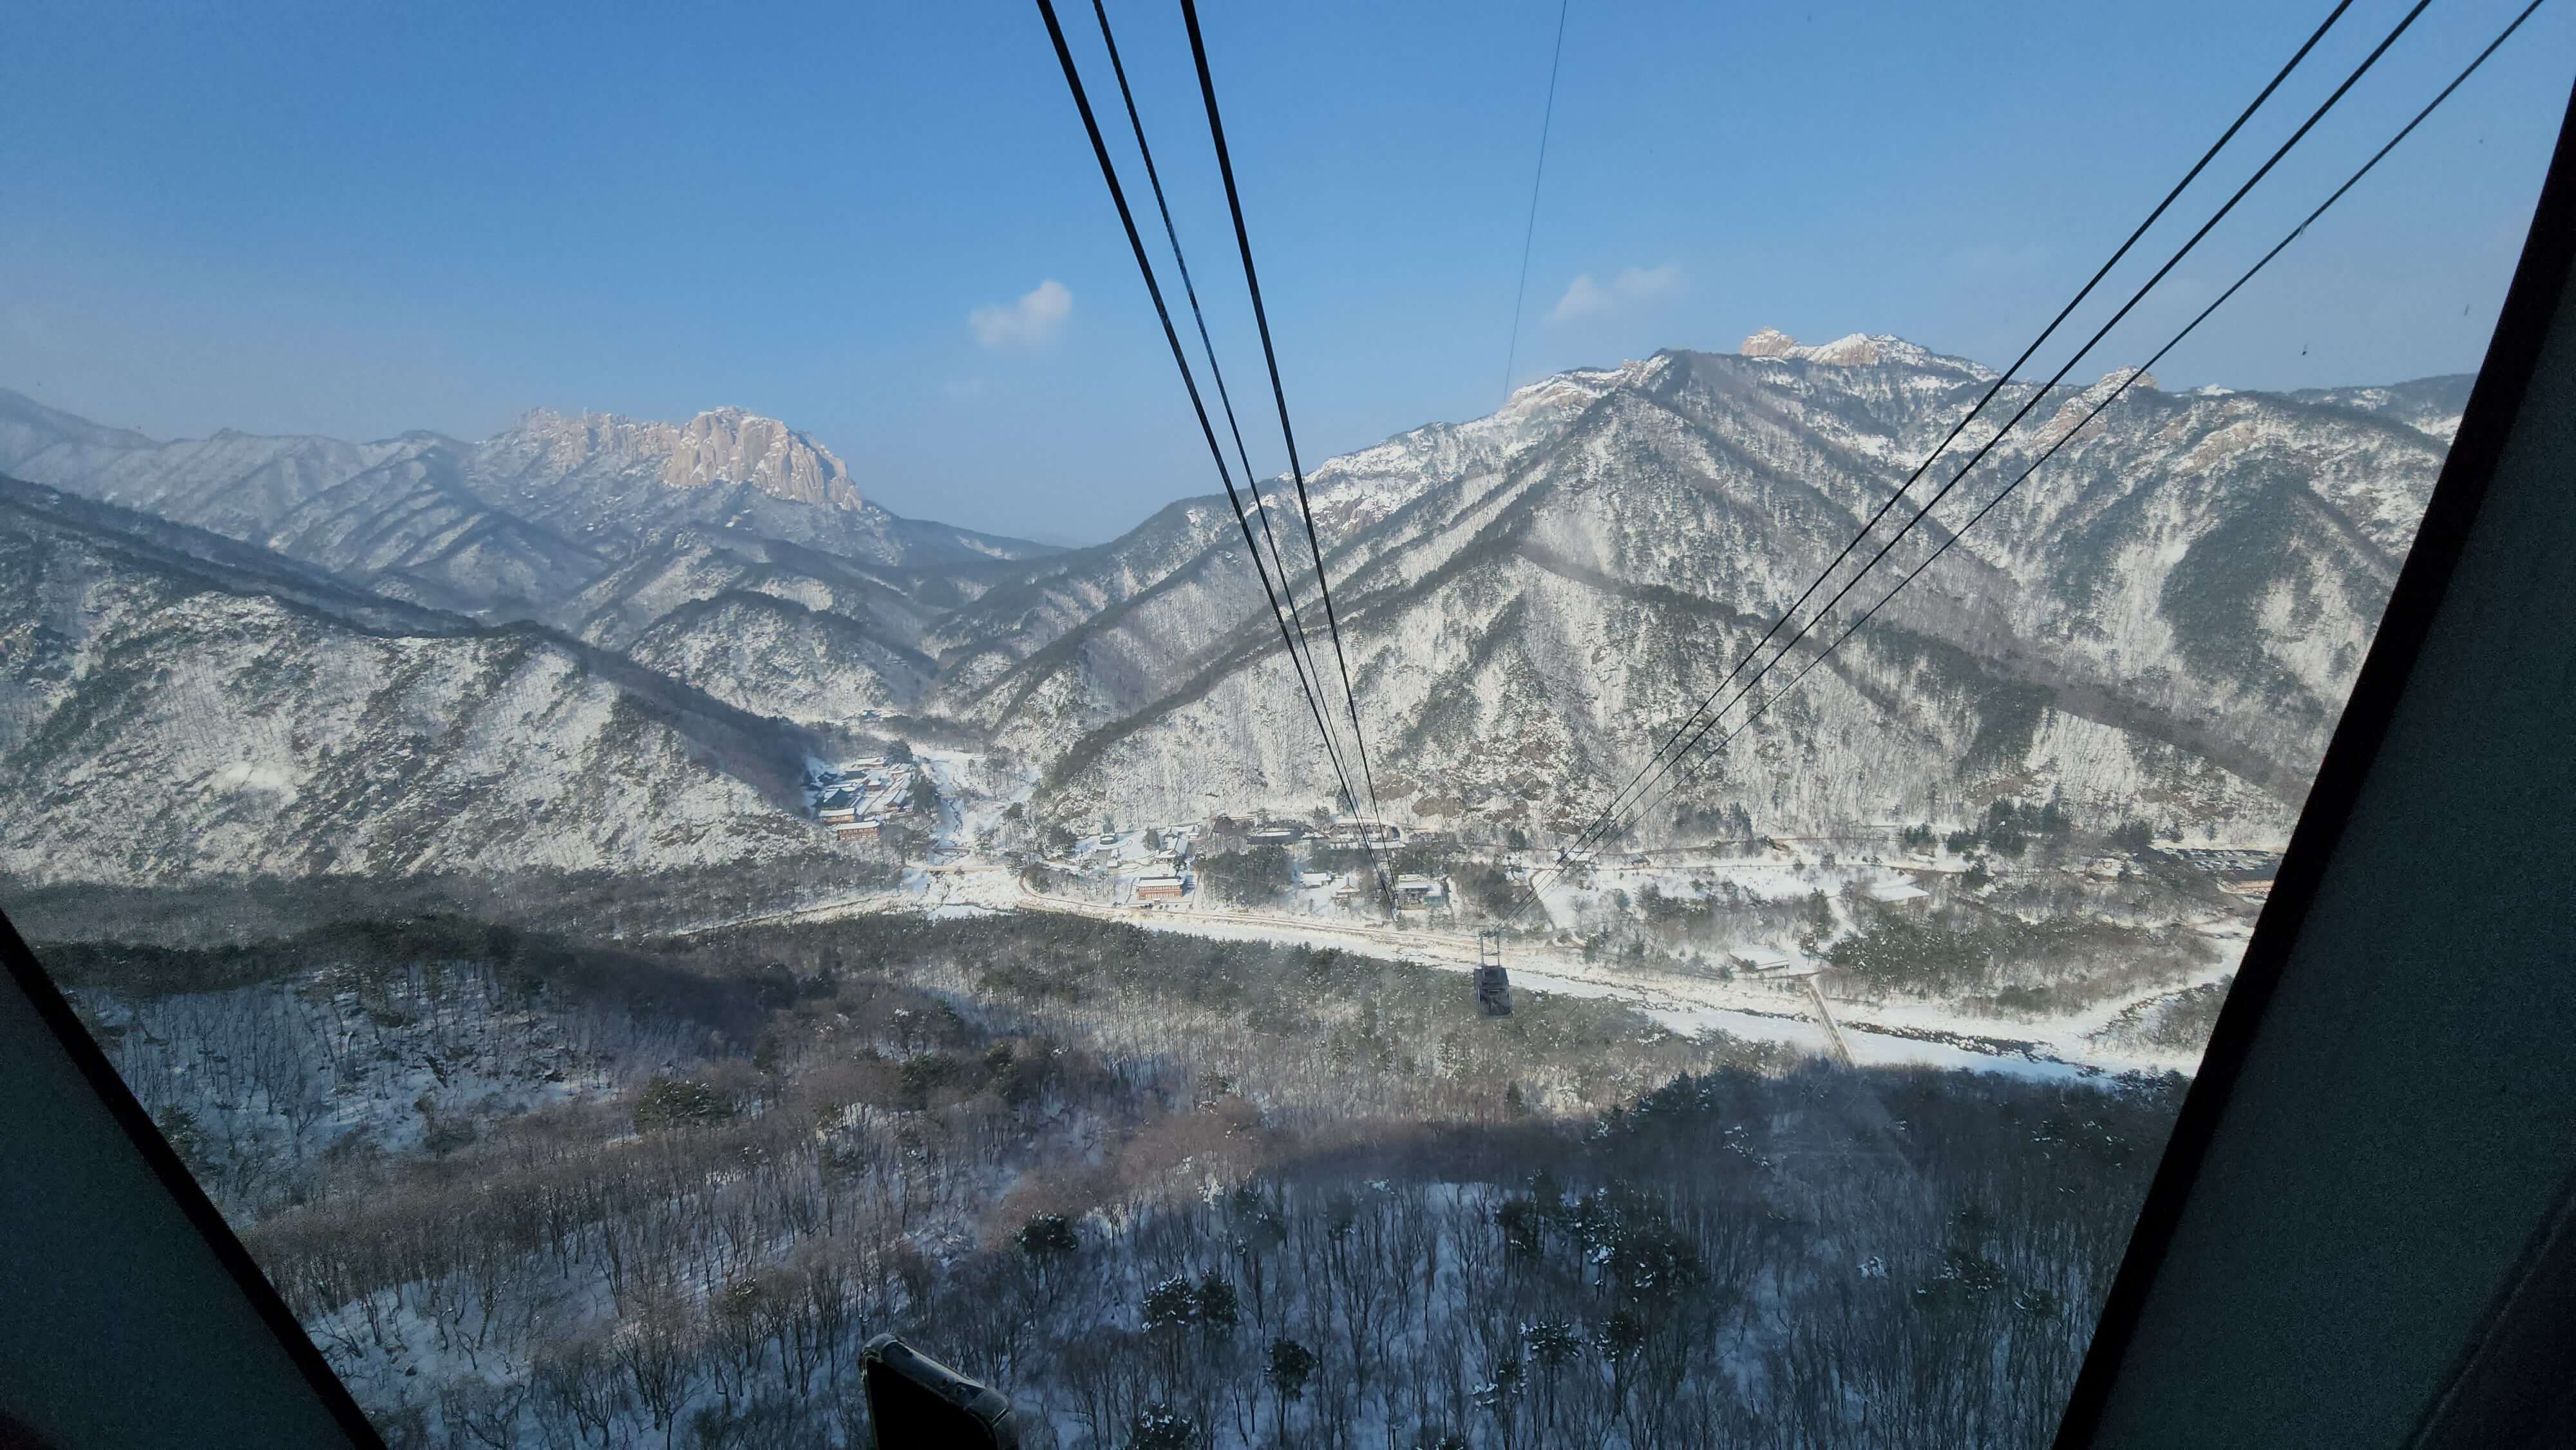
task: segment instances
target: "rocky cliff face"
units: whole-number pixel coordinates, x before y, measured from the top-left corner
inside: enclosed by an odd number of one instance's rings
[[[539,411],[471,450],[469,469],[487,496],[512,512],[617,555],[633,551],[660,532],[683,526],[724,527],[811,544],[881,563],[905,562],[895,517],[862,499],[842,461],[811,438],[778,422],[728,407],[701,414],[683,425],[599,414],[571,416]]]
[[[842,460],[807,435],[736,407],[707,410],[685,424],[635,420],[607,414],[564,415],[540,410],[485,446],[484,456],[523,472],[531,459],[541,460],[546,470],[565,475],[597,471],[653,477],[670,489],[742,484],[783,500],[856,512],[865,506]]]

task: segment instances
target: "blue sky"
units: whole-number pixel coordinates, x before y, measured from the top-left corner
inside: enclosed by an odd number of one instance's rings
[[[270,4],[136,6],[88,0],[13,6],[0,97],[0,387],[163,437],[237,428],[375,437],[415,426],[482,437],[534,406],[677,418],[729,403],[787,419],[850,459],[864,489],[899,512],[1054,539],[1099,540],[1215,481],[1033,8],[1015,3],[729,7]],[[1996,364],[2009,359],[2325,12],[2319,3],[1667,4],[1573,0],[1515,379],[1677,347],[1726,349],[1765,324],[1809,340],[1885,331]],[[1555,3],[1251,5],[1210,0],[1204,20],[1307,461],[1428,421],[1481,415],[1499,402]],[[2170,385],[2310,386],[2474,369],[2482,353],[2576,69],[2576,4],[2547,7],[2436,119],[2161,373]],[[2504,0],[2437,0],[2407,39],[2083,376],[2141,355],[2364,157],[2513,13]],[[1176,5],[1111,6],[1239,394],[1263,391]],[[2362,0],[2218,174],[2230,188],[2396,19],[2399,0]],[[1086,7],[1066,9],[1080,55],[1099,59]]]

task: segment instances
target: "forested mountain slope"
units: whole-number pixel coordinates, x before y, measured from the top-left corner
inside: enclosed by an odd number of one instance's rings
[[[2164,394],[2146,381],[2125,394],[1866,630],[1744,734],[1687,801],[1742,806],[1787,827],[1942,814],[1945,803],[2059,789],[2072,806],[2279,832],[2295,813],[2444,456],[2440,424],[2462,380],[2436,380],[2339,399],[2238,393]],[[1496,420],[1425,430],[1317,470],[1317,502],[1364,718],[1412,819],[1562,825],[1637,763],[1724,676],[1993,378],[1894,338],[1852,338],[1810,349],[1768,333],[1736,355],[1677,353],[1529,388]],[[1057,758],[1052,799],[1069,814],[1188,815],[1205,799],[1302,807],[1325,799],[1330,775],[1235,544],[1231,571],[1191,559],[1152,578],[1133,598],[1168,592],[1197,635],[1162,630],[1150,606],[1103,614],[1028,661],[1013,695],[975,700],[985,724],[1032,752],[1076,722],[1089,732]],[[2097,395],[2069,387],[2046,399],[1810,644],[1829,638],[1980,503],[2071,426]],[[1983,418],[1805,612],[1802,621],[1994,431]],[[1160,642],[1171,687],[1137,705],[1133,663]],[[2012,383],[1989,416],[1999,424],[2032,390]],[[1221,510],[1204,533],[1214,554],[1227,554]],[[1230,599],[1241,622],[1222,634],[1208,625]],[[1766,695],[1812,656],[1804,651],[1762,685]]]
[[[2180,1095],[2173,1079],[2037,1083],[1991,1074],[1803,1069],[1722,1034],[1680,1038],[1612,1001],[1538,994],[1500,1022],[1466,1013],[1453,977],[1418,966],[1027,914],[956,922],[880,915],[612,947],[452,919],[353,923],[237,950],[40,942],[113,1057],[390,1441],[441,1444],[621,1443],[783,1446],[871,1443],[855,1362],[870,1335],[894,1332],[1010,1394],[1028,1446],[1591,1446],[2035,1444],[2054,1427]]]
[[[0,491],[0,764],[14,787],[0,799],[0,870],[29,883],[71,879],[158,886],[215,876],[664,869],[792,858],[829,849],[818,828],[794,815],[807,742],[795,731],[538,625],[493,627],[358,592],[287,559],[13,482]]]

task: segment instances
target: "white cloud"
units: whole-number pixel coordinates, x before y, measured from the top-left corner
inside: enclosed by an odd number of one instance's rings
[[[1074,303],[1069,289],[1050,278],[1012,303],[980,305],[971,310],[968,321],[979,343],[988,349],[1025,348],[1037,347],[1052,339],[1068,319]]]
[[[1682,275],[1678,264],[1669,263],[1651,268],[1630,267],[1621,271],[1607,285],[1597,282],[1589,273],[1577,276],[1548,315],[1551,321],[1562,322],[1670,295],[1681,287]]]

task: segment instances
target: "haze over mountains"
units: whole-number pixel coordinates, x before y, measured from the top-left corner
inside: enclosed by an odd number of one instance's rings
[[[0,868],[37,878],[659,865],[832,850],[790,797],[807,752],[879,711],[999,746],[1035,776],[1041,816],[1143,822],[1328,804],[1331,777],[1223,498],[1183,499],[1111,543],[1066,551],[891,515],[828,449],[784,424],[727,408],[678,424],[536,413],[494,439],[141,438],[0,392],[0,473],[28,481],[0,497],[0,586],[10,590],[0,765],[43,787],[11,795]],[[2246,839],[2278,836],[2294,817],[2440,466],[2468,378],[2291,394],[2132,390],[1743,738],[1684,800],[1783,830],[1971,813],[1996,794],[2038,795]],[[1386,813],[1403,822],[1540,834],[1571,827],[1720,678],[1990,382],[1988,369],[1886,336],[1805,347],[1766,331],[1733,354],[1677,352],[1538,382],[1486,419],[1428,426],[1322,464],[1309,480]],[[2087,392],[2063,388],[1971,475],[1935,521],[1960,519],[2081,416]],[[1272,521],[1303,600],[1314,601],[1303,533],[1274,497]],[[105,781],[151,779],[151,808],[117,820],[96,809]],[[1864,583],[1819,642],[1885,588]],[[1941,534],[1889,557],[1909,568]]]
[[[875,564],[905,566],[1033,556],[1046,547],[898,517],[860,496],[840,458],[803,433],[734,407],[711,410],[682,425],[532,411],[518,426],[475,444],[420,431],[361,445],[311,435],[261,436],[233,433],[166,443],[96,425],[0,390],[0,471],[251,542],[332,570],[385,593],[490,617],[540,612],[660,531],[691,525],[744,529]]]

